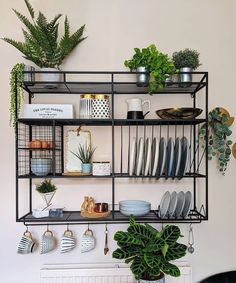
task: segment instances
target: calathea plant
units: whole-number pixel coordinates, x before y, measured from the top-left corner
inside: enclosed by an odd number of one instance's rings
[[[82,37],[84,31],[85,25],[81,26],[77,31],[72,34],[70,33],[70,29],[69,22],[67,17],[65,17],[64,26],[64,33],[59,41],[58,38],[58,32],[59,24],[58,20],[61,18],[61,14],[56,15],[51,21],[48,21],[43,13],[39,11],[37,18],[35,16],[35,12],[33,8],[28,0],[24,0],[28,10],[32,20],[30,20],[15,9],[13,10],[20,21],[24,24],[25,28],[22,29],[24,37],[24,42],[17,41],[13,39],[7,38],[3,38],[4,41],[12,45],[24,54],[24,58],[31,61],[41,68],[44,67],[58,68],[62,62],[80,42],[84,40],[87,37]]]
[[[135,220],[131,215],[129,223],[129,226],[126,231],[119,231],[115,233],[114,238],[117,242],[118,248],[113,253],[113,257],[117,259],[124,259],[126,263],[131,263],[130,267],[132,272],[137,280],[141,279],[146,280],[154,280],[158,278],[162,278],[166,274],[176,277],[181,275],[178,267],[168,261],[170,261],[181,258],[186,254],[187,246],[177,242],[177,241],[181,235],[180,229],[174,225],[168,225],[159,231],[148,224],[137,224]]]
[[[208,131],[208,159],[211,160],[215,157],[218,161],[219,168],[220,172],[224,175],[227,168],[228,162],[230,161],[231,153],[231,147],[233,142],[228,137],[233,133],[229,128],[229,121],[231,118],[230,116],[222,112],[220,107],[218,107],[209,112],[208,119],[209,124]],[[205,148],[206,130],[206,123],[201,127],[199,137],[200,135],[200,142],[203,142],[202,147]]]

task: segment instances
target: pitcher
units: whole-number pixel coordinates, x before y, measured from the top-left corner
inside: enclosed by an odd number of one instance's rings
[[[132,98],[126,100],[128,106],[127,113],[127,119],[144,119],[146,115],[150,112],[150,102],[149,100],[145,100],[143,101],[139,98]],[[147,107],[147,111],[144,115],[143,112],[143,107],[146,103]]]

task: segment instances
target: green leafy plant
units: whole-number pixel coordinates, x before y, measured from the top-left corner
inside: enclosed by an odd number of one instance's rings
[[[232,142],[229,138],[232,132],[229,128],[229,121],[230,117],[226,114],[221,112],[221,108],[218,107],[209,112],[208,119],[209,123],[208,132],[208,159],[211,160],[214,158],[218,159],[219,171],[224,175],[227,168],[228,163],[230,159],[232,151],[231,150]],[[205,148],[206,132],[206,124],[204,124],[200,130],[199,138],[203,148]]]
[[[137,280],[141,279],[146,280],[154,280],[164,273],[176,277],[180,276],[180,271],[178,267],[168,261],[170,261],[181,258],[186,254],[187,246],[177,242],[178,239],[181,235],[180,229],[174,225],[166,225],[160,232],[148,224],[137,224],[135,220],[131,215],[129,225],[126,232],[122,231],[115,232],[114,239],[119,247],[113,252],[112,257],[118,259],[125,259],[125,263],[131,263],[130,267],[132,272]]]
[[[24,74],[23,75],[24,67],[25,65],[22,63],[18,63],[13,66],[13,67],[10,73],[10,119],[10,123],[15,129],[16,125],[16,121],[21,109],[22,101],[24,97],[24,92],[22,86],[23,86]],[[16,101],[16,93],[17,95],[17,104]]]
[[[52,183],[50,179],[45,179],[44,181],[39,184],[36,185],[36,191],[38,191],[40,193],[48,193],[56,191],[57,187],[53,184]]]
[[[96,148],[93,148],[91,145],[87,146],[83,146],[79,145],[78,150],[78,152],[74,153],[76,152],[71,151],[71,153],[77,157],[83,164],[87,163],[91,163],[91,160],[94,152]]]
[[[35,16],[35,12],[33,8],[28,0],[24,0],[28,10],[31,17],[31,21],[26,17],[13,8],[13,10],[20,21],[24,24],[26,29],[22,29],[24,37],[24,42],[20,42],[13,39],[7,38],[3,38],[4,41],[12,45],[24,54],[24,58],[33,62],[40,67],[54,67],[58,68],[61,64],[64,59],[68,56],[77,45],[87,37],[82,37],[84,31],[85,25],[81,26],[77,31],[70,35],[70,29],[69,22],[67,17],[65,17],[64,26],[64,33],[60,40],[58,40],[58,31],[59,25],[58,20],[62,15],[60,14],[56,15],[52,21],[48,21],[43,13],[39,11],[37,18]]]
[[[176,69],[180,69],[186,67],[192,68],[194,70],[198,68],[201,65],[199,61],[199,54],[196,50],[192,50],[188,48],[185,49],[178,52],[173,53],[173,59],[174,65]]]
[[[149,93],[151,94],[155,92],[159,88],[163,88],[165,81],[167,77],[175,72],[174,64],[167,54],[161,53],[154,44],[153,44],[145,48],[141,49],[137,48],[134,48],[135,53],[131,59],[124,61],[124,65],[130,69],[131,71],[141,66],[146,67],[148,72],[150,73],[149,88]]]

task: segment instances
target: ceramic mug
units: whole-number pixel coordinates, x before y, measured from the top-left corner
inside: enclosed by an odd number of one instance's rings
[[[48,231],[45,231],[41,238],[40,247],[40,254],[45,254],[55,249],[56,245],[56,240],[51,231],[47,230]]]
[[[95,248],[95,238],[94,238],[92,230],[88,229],[87,229],[83,235],[82,237],[81,246],[81,251],[82,253],[87,252]]]
[[[76,244],[75,239],[73,236],[73,235],[72,231],[67,229],[64,233],[61,239],[61,253],[65,253],[70,251],[74,249]]]
[[[28,254],[33,252],[34,247],[36,243],[35,242],[32,238],[32,236],[30,232],[29,231],[25,231],[18,245],[17,253],[20,254]]]

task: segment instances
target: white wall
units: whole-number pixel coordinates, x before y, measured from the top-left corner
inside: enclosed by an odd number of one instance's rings
[[[73,53],[62,67],[66,70],[124,70],[123,61],[131,56],[133,47],[143,47],[155,42],[161,50],[170,54],[174,51],[188,47],[196,49],[200,52],[202,65],[199,70],[209,71],[210,87],[209,107],[222,106],[228,109],[235,116],[235,92],[236,82],[235,77],[236,65],[235,54],[236,46],[235,19],[236,2],[232,0],[177,0],[150,0],[146,1],[136,0],[99,0],[49,0],[31,0],[36,10],[40,9],[51,18],[59,12],[68,15],[72,27],[76,27],[86,23],[86,33],[88,37]],[[92,252],[82,256],[78,249],[69,254],[60,255],[59,250],[47,255],[39,255],[38,251],[34,254],[27,256],[16,255],[16,250],[18,242],[24,230],[23,225],[15,223],[15,160],[14,153],[15,147],[13,129],[9,127],[9,71],[15,63],[23,61],[20,53],[12,47],[1,41],[0,46],[1,50],[0,57],[0,94],[1,98],[0,109],[1,120],[0,149],[1,202],[0,209],[1,221],[0,270],[1,282],[7,283],[22,282],[39,282],[39,268],[46,263],[111,262],[111,251],[108,256],[103,256],[104,234],[104,226],[92,226],[97,238],[97,248]],[[223,178],[216,169],[214,162],[210,162],[209,175],[209,222],[194,226],[195,238],[195,253],[186,257],[193,267],[194,283],[212,274],[227,270],[236,269],[235,255],[236,251],[235,238],[236,228],[235,221],[236,211],[234,201],[236,194],[234,179],[236,163],[233,159],[227,171],[227,175]],[[19,22],[11,10],[15,8],[26,15],[26,10],[23,1],[9,0],[0,2],[0,37],[6,36],[18,39],[22,38]],[[71,181],[67,180],[59,182],[60,189],[54,201],[61,204],[65,191],[67,195],[80,198],[88,189],[92,193],[101,188],[103,197],[109,192],[109,183],[87,184],[83,181]],[[115,229],[122,228],[117,225],[109,225],[109,232],[110,250],[114,249],[115,245],[111,242]],[[39,239],[46,227],[32,227],[33,235]],[[79,241],[86,226],[75,226],[73,228]],[[57,227],[52,227],[56,236],[60,237],[65,227]],[[140,198],[145,197],[145,193],[139,185],[138,191]],[[187,225],[182,225],[183,233],[187,236]],[[232,127],[234,140],[236,140],[235,125]],[[183,240],[187,243],[187,237]]]

